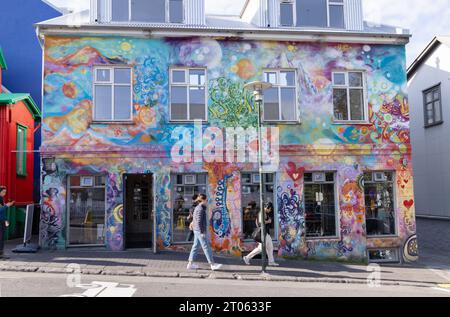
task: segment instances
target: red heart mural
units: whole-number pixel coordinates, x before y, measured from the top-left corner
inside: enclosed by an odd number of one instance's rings
[[[306,170],[302,167],[297,168],[296,164],[292,162],[289,162],[288,165],[288,169],[287,167],[286,171],[293,181],[296,182],[300,180],[302,178],[305,171]]]
[[[412,200],[407,201],[406,199],[404,202],[404,206],[408,209],[410,209],[414,204],[414,200],[410,199]]]

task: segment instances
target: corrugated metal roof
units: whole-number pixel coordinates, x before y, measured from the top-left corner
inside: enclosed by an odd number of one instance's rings
[[[339,34],[353,34],[355,33],[362,34],[366,33],[371,34],[381,34],[392,35],[409,36],[409,30],[398,28],[391,26],[370,23],[366,21],[363,31],[358,31],[324,28],[298,27],[258,27],[252,24],[244,22],[237,16],[228,16],[206,15],[206,25],[199,25],[172,23],[120,23],[116,22],[102,23],[90,22],[89,9],[85,11],[62,16],[36,24],[41,27],[64,27],[64,26],[81,27],[85,26],[90,27],[124,28],[129,29],[164,29],[171,30],[176,29],[180,30],[217,31],[254,32],[271,32],[296,33],[300,31]]]
[[[38,119],[38,121],[41,117],[41,112],[32,98],[30,94],[20,93],[1,93],[0,96],[0,105],[13,105],[17,103],[18,102],[23,101],[33,116],[34,119]]]

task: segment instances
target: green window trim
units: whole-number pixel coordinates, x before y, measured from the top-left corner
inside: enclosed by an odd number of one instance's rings
[[[28,128],[25,126],[18,124],[17,123],[16,144],[16,149],[17,153],[16,158],[16,172],[18,176],[22,176],[26,177],[27,176],[27,172],[26,168],[27,164],[26,149],[27,132]],[[22,133],[22,139],[20,139],[21,135]]]

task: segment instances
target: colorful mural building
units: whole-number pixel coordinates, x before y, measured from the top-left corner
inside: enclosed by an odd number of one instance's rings
[[[34,166],[34,135],[36,130],[39,126],[41,118],[41,113],[30,94],[20,93],[11,93],[7,88],[2,85],[3,72],[8,69],[6,61],[2,50],[0,47],[0,186],[7,186],[7,192],[6,201],[16,201],[16,205],[8,209],[8,218],[9,226],[6,232],[6,239],[20,237],[24,232],[26,209],[27,205],[34,204],[33,194]]]
[[[372,26],[362,20],[361,0],[325,1],[307,1],[249,0],[238,17],[206,15],[204,0],[92,1],[90,10],[39,23],[37,27],[44,50],[44,81],[42,167],[42,205],[40,243],[43,248],[63,248],[75,246],[101,246],[113,251],[139,247],[156,250],[183,250],[191,248],[188,217],[192,194],[205,192],[209,198],[209,237],[216,252],[239,256],[256,246],[251,237],[259,204],[259,182],[262,175],[264,201],[274,205],[274,222],[270,231],[279,257],[361,262],[376,261],[395,262],[414,261],[418,258],[413,191],[408,100],[406,85],[405,47],[409,40],[409,31],[387,26]],[[264,92],[262,123],[265,140],[262,144],[270,157],[276,157],[260,176],[254,154],[258,143],[254,132],[258,122],[258,112],[251,93],[244,89],[245,83],[262,79],[274,85]],[[239,154],[248,160],[235,159]]]

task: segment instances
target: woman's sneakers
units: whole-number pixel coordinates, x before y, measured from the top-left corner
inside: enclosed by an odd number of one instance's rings
[[[221,264],[211,264],[211,270],[213,271],[217,271],[221,269],[223,265]]]
[[[272,267],[277,267],[280,265],[278,263],[274,262],[269,262],[269,264],[268,265]]]
[[[199,268],[199,266],[194,263],[190,262],[189,262],[187,266],[187,270],[198,270]]]
[[[246,265],[250,265],[250,259],[246,256],[244,256],[243,258],[243,262],[244,261]]]

